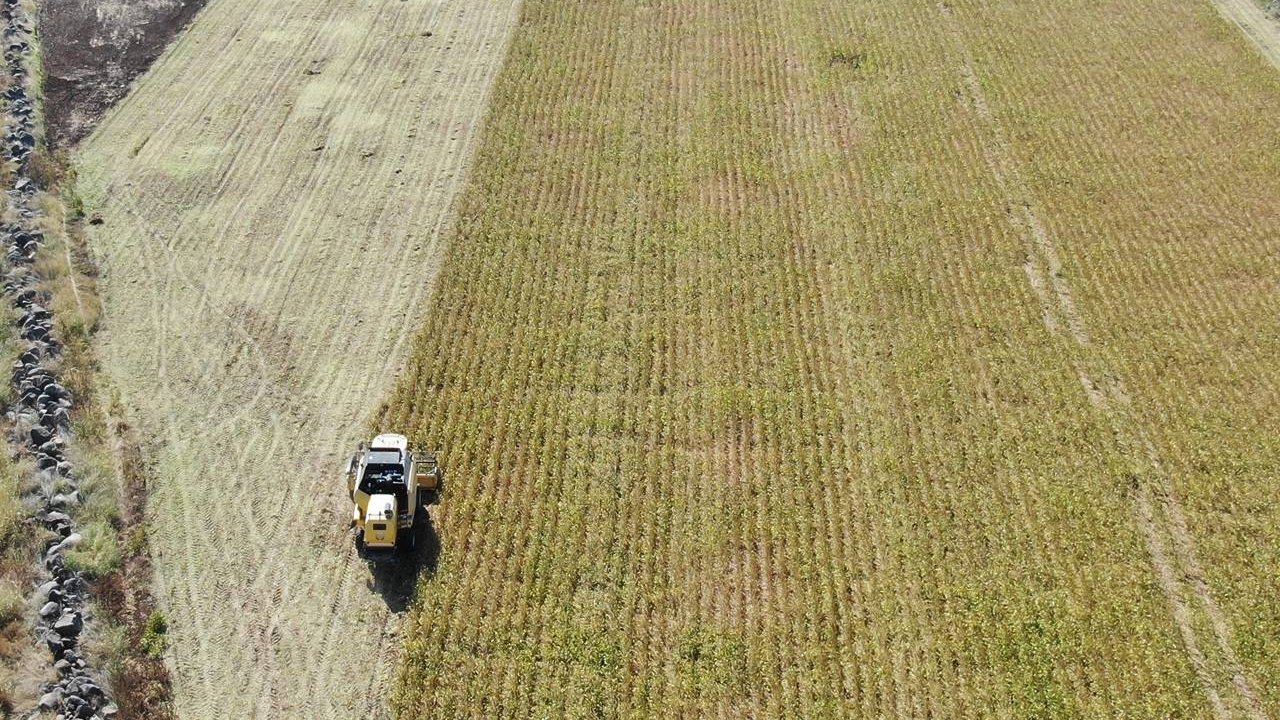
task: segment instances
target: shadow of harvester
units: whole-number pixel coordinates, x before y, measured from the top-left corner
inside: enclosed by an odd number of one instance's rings
[[[429,512],[424,508],[414,525],[415,541],[411,549],[407,547],[399,552],[395,562],[373,564],[369,566],[371,574],[367,587],[382,597],[391,613],[400,613],[407,609],[414,597],[419,576],[423,573],[433,575],[436,569],[441,549],[441,545]]]

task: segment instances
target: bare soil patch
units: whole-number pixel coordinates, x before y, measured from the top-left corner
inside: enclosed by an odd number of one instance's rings
[[[1265,58],[1273,65],[1280,69],[1280,14],[1276,14],[1280,6],[1273,2],[1264,9],[1259,7],[1250,0],[1214,0],[1215,5],[1226,19],[1240,28],[1243,34],[1251,40]]]
[[[46,126],[50,142],[56,145],[74,144],[90,132],[105,112],[127,93],[134,79],[148,68],[172,40],[205,4],[205,0],[48,0],[40,4],[40,25],[44,53]]]

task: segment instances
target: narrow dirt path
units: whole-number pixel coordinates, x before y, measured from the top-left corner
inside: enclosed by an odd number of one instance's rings
[[[1266,12],[1252,0],[1213,0],[1214,4],[1225,18],[1237,26],[1256,46],[1272,65],[1280,69],[1280,22],[1267,16]]]
[[[405,584],[377,582],[353,555],[346,532],[346,501],[336,465],[394,379],[418,323],[415,313],[431,290],[454,196],[464,177],[489,90],[516,19],[517,1],[403,0],[215,0],[90,139],[80,152],[82,190],[95,217],[91,240],[103,269],[102,364],[139,425],[153,470],[152,522],[160,598],[169,616],[177,709],[180,717],[343,718],[380,716],[397,649],[398,612],[405,602]]]

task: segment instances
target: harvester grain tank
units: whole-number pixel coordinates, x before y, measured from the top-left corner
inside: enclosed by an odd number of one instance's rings
[[[359,556],[373,563],[394,562],[402,551],[414,549],[418,524],[425,521],[426,505],[436,501],[442,488],[440,467],[434,454],[410,447],[407,438],[401,434],[387,433],[378,435],[368,444],[361,443],[356,452],[348,459],[345,470],[349,495],[353,503],[351,523],[355,530],[355,541]]]

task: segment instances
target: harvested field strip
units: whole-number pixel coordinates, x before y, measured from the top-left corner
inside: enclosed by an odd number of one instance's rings
[[[432,290],[441,229],[447,226],[488,91],[515,18],[515,2],[258,2],[215,0],[86,142],[78,157],[86,204],[102,221],[90,237],[103,268],[102,362],[125,405],[152,470],[152,546],[169,632],[179,717],[344,718],[378,716],[385,702],[384,673],[394,666],[403,588],[374,580],[355,558],[345,531],[349,504],[336,469],[343,452],[366,432],[370,414],[403,361],[415,311]],[[363,658],[372,675],[352,671],[352,658]]]
[[[440,514],[442,567],[423,583],[393,706],[400,716],[553,716],[1244,717],[1274,714],[1280,655],[1265,642],[1269,576],[1251,545],[1208,531],[1160,427],[1142,408],[1154,387],[1115,356],[1111,319],[1094,317],[1102,285],[1138,306],[1160,304],[1177,265],[1147,258],[1198,252],[1195,237],[1168,225],[1179,216],[1208,238],[1237,237],[1227,251],[1258,283],[1238,307],[1260,302],[1275,238],[1266,234],[1279,174],[1264,175],[1280,95],[1270,71],[1208,5],[990,2],[772,3],[691,0],[660,6],[530,1],[496,90],[485,140],[413,362],[384,420],[442,448],[451,483]],[[1212,195],[1178,195],[1164,168],[1197,162],[1194,182]],[[1206,126],[1248,129],[1213,150],[1201,146]],[[1249,506],[1251,528],[1265,538],[1280,529],[1280,519]],[[1124,251],[1101,260],[1082,251],[1095,236]],[[1178,288],[1213,307],[1232,300],[1207,287]],[[1202,453],[1214,448],[1222,428],[1193,438]],[[1233,337],[1262,363],[1265,341]],[[1151,191],[1155,216],[1129,212]],[[1245,488],[1261,487],[1265,468],[1249,468]],[[1145,438],[1165,470],[1151,472]],[[1229,332],[1217,317],[1201,332]]]
[[[1223,16],[1249,38],[1268,61],[1280,70],[1280,16],[1276,16],[1274,3],[1261,8],[1254,0],[1213,0]]]

